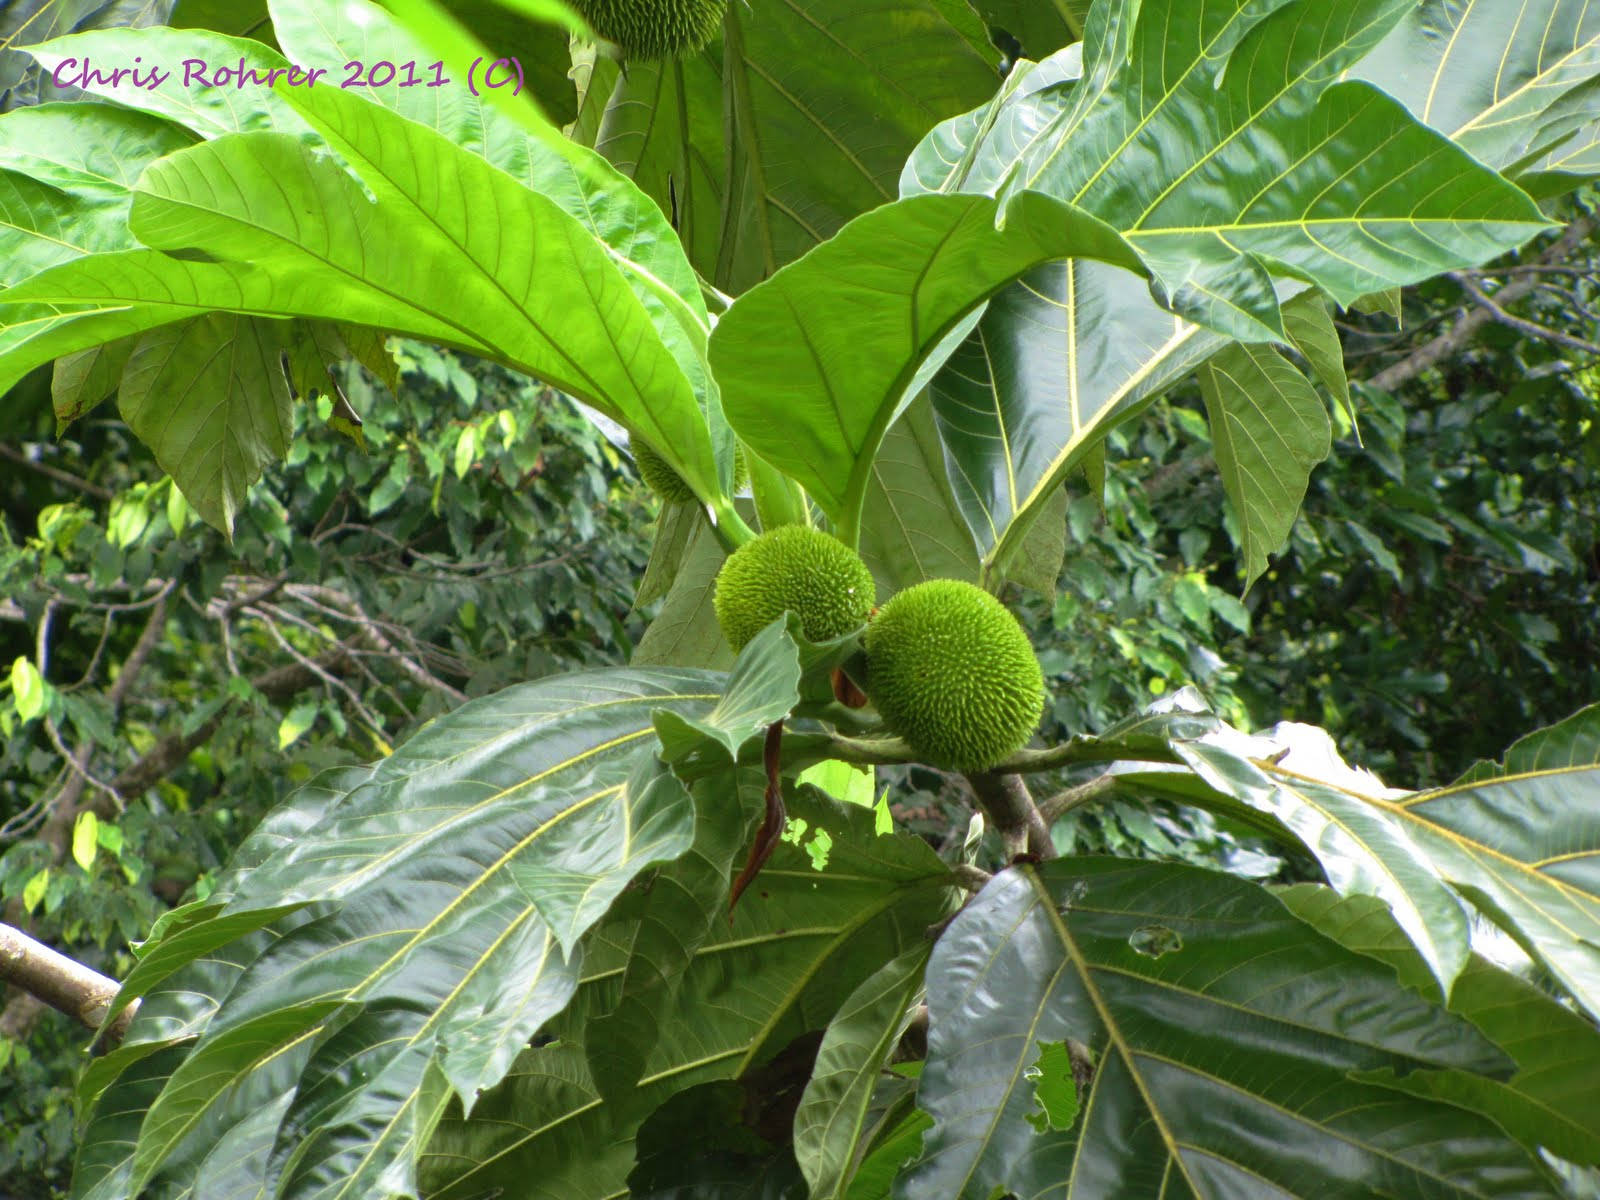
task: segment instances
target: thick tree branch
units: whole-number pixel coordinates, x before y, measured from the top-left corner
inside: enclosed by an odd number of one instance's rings
[[[1009,858],[1025,853],[1041,858],[1055,857],[1055,849],[1048,830],[1024,782],[1018,775],[991,772],[968,774],[967,779],[985,812],[1002,837]]]
[[[104,1020],[120,987],[117,982],[65,956],[7,924],[0,923],[0,982],[8,983],[92,1029],[97,1029]],[[120,1013],[105,1036],[110,1045],[120,1041],[137,1007],[132,1003]]]

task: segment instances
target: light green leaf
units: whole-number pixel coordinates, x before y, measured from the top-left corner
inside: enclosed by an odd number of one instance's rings
[[[26,47],[26,52],[52,72],[69,58],[100,63],[151,64],[168,76],[156,87],[140,86],[128,75],[114,83],[97,78],[82,79],[85,90],[121,106],[162,117],[207,139],[242,131],[276,131],[311,140],[307,126],[268,81],[271,70],[288,68],[288,60],[261,42],[193,28],[177,31],[164,28],[108,28],[73,34]],[[241,62],[261,82],[249,88],[249,103],[239,103],[239,85],[219,86],[201,84],[200,78],[211,79],[218,68],[235,69]],[[185,62],[199,65],[200,76],[185,77]],[[326,76],[316,86],[330,86]]]
[[[464,478],[474,462],[478,447],[478,431],[476,426],[469,425],[462,429],[454,450],[453,468],[458,479]]]
[[[1126,245],[1102,223],[1043,196],[1024,194],[1005,213],[1004,229],[994,227],[1001,210],[993,201],[977,196],[918,196],[887,205],[855,220],[840,234],[744,295],[724,315],[712,337],[711,352],[730,422],[758,454],[796,478],[853,545],[877,448],[928,358],[945,339],[995,291],[1038,263],[1075,254],[1140,269]]]
[[[71,853],[74,860],[86,873],[92,870],[98,847],[98,817],[92,810],[85,810],[78,815],[74,822],[71,843]]]
[[[1266,569],[1268,555],[1276,552],[1284,545],[1303,499],[1311,469],[1331,451],[1331,427],[1325,406],[1303,375],[1271,347],[1236,345],[1220,351],[1197,372],[1208,415],[1215,457],[1226,491],[1238,515],[1247,589]]]
[[[281,719],[278,729],[279,750],[285,749],[299,739],[315,722],[320,706],[315,702],[307,702],[296,706]]]
[[[687,716],[665,710],[655,716],[655,727],[664,759],[680,771],[687,765],[684,760],[701,749],[708,739],[722,748],[728,762],[736,762],[743,744],[789,714],[798,702],[801,667],[796,645],[786,621],[778,620],[763,628],[741,651],[728,678],[724,694],[712,710],[703,716]]]
[[[873,807],[875,791],[875,771],[870,765],[861,766],[837,760],[825,760],[803,770],[796,778],[796,785],[811,784],[841,802]],[[879,827],[879,832],[887,831]]]
[[[18,656],[13,662],[10,674],[13,706],[21,720],[27,721],[43,714],[49,705],[46,686],[41,675],[30,659],[25,656]]]
[[[42,868],[32,876],[24,886],[21,896],[24,909],[31,914],[43,900],[50,880],[50,868]]]

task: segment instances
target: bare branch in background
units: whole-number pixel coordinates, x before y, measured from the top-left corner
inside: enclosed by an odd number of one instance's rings
[[[1475,305],[1448,329],[1370,377],[1368,383],[1382,390],[1392,391],[1462,351],[1482,327],[1497,319],[1489,307]],[[1549,267],[1572,259],[1580,246],[1595,230],[1595,219],[1584,215],[1572,222],[1562,234],[1524,267]],[[1537,271],[1524,271],[1500,288],[1493,298],[1494,305],[1502,311],[1510,304],[1529,295],[1538,287],[1541,276]]]
[[[5,443],[0,443],[0,458],[6,459],[75,490],[101,500],[110,500],[114,495],[113,491],[70,473],[31,458],[25,453]]]

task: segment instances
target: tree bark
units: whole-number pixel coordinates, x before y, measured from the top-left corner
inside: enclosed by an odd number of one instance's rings
[[[92,1030],[100,1028],[120,987],[117,981],[67,957],[7,924],[0,923],[0,980],[18,987],[29,996],[71,1017]],[[120,1041],[137,1007],[135,1002],[120,1012],[105,1036],[106,1043],[113,1045]]]

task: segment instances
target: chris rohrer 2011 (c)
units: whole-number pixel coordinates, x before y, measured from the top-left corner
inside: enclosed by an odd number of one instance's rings
[[[235,62],[216,64],[197,58],[183,59],[171,69],[142,65],[142,56],[135,56],[131,65],[101,66],[89,58],[63,58],[51,71],[52,82],[60,87],[132,87],[152,92],[170,83],[186,88],[205,87],[275,87],[280,81],[291,87],[312,87],[331,74],[328,67],[305,68],[294,64],[272,67],[250,66],[242,56]],[[396,64],[383,59],[369,64],[354,60],[343,65],[344,77],[336,82],[340,88],[398,86],[440,87],[450,82],[441,61],[420,64],[412,60]]]

